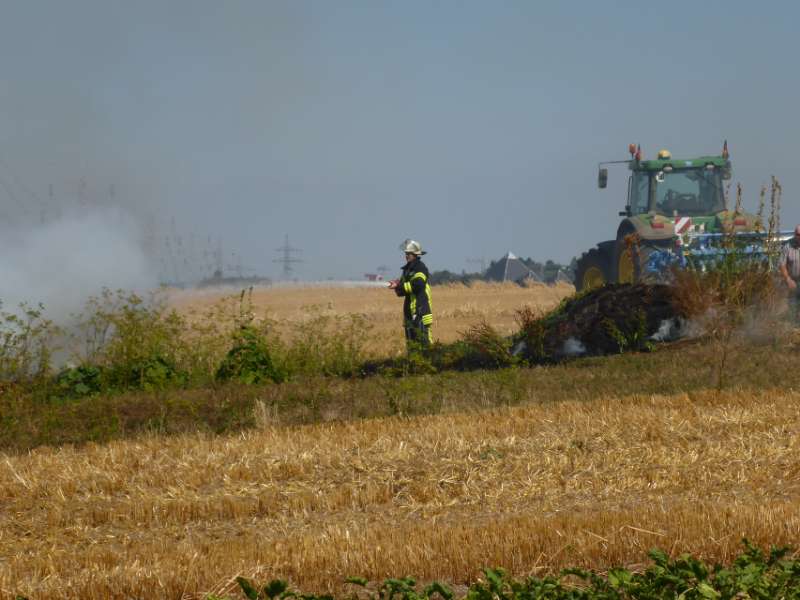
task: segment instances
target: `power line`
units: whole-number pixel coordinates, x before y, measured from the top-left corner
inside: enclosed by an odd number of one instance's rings
[[[302,253],[302,249],[292,247],[289,243],[288,233],[286,234],[283,246],[276,249],[275,251],[281,253],[281,257],[273,260],[274,263],[282,264],[282,270],[284,279],[290,279],[294,270],[292,264],[305,262],[302,259],[296,258],[292,255]]]

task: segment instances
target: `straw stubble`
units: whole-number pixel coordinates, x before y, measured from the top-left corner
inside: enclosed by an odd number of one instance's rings
[[[503,566],[518,574],[553,572],[568,565],[604,569],[614,565],[641,566],[650,547],[658,546],[676,554],[690,550],[712,560],[727,561],[738,553],[743,535],[760,544],[796,543],[800,528],[799,393],[769,392],[729,392],[562,402],[468,414],[373,420],[289,428],[266,428],[233,436],[154,437],[79,448],[44,449],[0,459],[0,582],[3,594],[22,593],[38,598],[181,597],[230,592],[239,573],[260,580],[283,576],[303,590],[341,590],[344,577],[360,574],[372,579],[409,574],[458,584],[473,580],[484,566]]]

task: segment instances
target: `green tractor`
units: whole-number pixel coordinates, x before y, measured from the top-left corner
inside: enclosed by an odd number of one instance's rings
[[[726,141],[720,155],[675,160],[668,151],[662,149],[654,160],[642,160],[641,147],[629,145],[630,160],[599,163],[598,187],[607,188],[608,164],[627,164],[629,172],[625,210],[619,213],[623,219],[618,227],[615,239],[602,242],[582,255],[576,265],[575,282],[578,291],[601,286],[607,283],[631,283],[647,279],[664,279],[674,266],[684,266],[692,259],[706,260],[719,253],[717,241],[725,234],[752,236],[755,242],[751,251],[758,253],[763,244],[764,234],[760,234],[756,216],[732,210],[727,205],[725,182],[731,178],[731,165]]]

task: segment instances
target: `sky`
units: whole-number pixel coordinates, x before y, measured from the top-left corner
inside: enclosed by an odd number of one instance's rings
[[[246,272],[281,279],[278,248],[287,235],[299,258],[294,275],[302,280],[359,278],[385,264],[393,271],[404,263],[398,245],[407,237],[422,242],[430,270],[476,270],[470,259],[497,259],[510,250],[520,256],[565,262],[614,235],[625,200],[626,170],[611,169],[608,189],[597,190],[597,162],[626,159],[628,143],[640,143],[646,159],[665,147],[676,157],[719,153],[726,138],[747,207],[755,208],[759,187],[775,174],[783,185],[783,224],[800,222],[796,147],[800,132],[800,81],[796,75],[798,4],[791,2],[602,2],[347,1],[230,1],[0,0],[0,254],[0,299],[9,296],[9,281],[52,277],[48,256],[74,257],[73,263],[88,264],[96,249],[98,282],[115,270],[114,286],[148,282],[138,257],[126,268],[131,245],[148,236],[124,226],[115,242],[117,216],[96,216],[90,208],[69,214],[69,227],[52,235],[38,227],[22,228],[20,215],[38,215],[41,227],[53,227],[54,203],[73,206],[80,197],[99,198],[151,228],[223,247],[225,267],[236,261]]]

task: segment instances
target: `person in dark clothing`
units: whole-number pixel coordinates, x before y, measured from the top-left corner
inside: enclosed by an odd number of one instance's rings
[[[420,244],[413,240],[407,239],[399,248],[405,252],[406,263],[402,268],[402,273],[400,279],[392,280],[389,284],[389,288],[394,290],[398,297],[404,297],[403,313],[404,317],[404,326],[407,345],[411,348],[415,345],[426,347],[430,345],[433,341],[431,329],[433,320],[431,296],[431,288],[429,282],[429,271],[420,257],[425,254]]]

